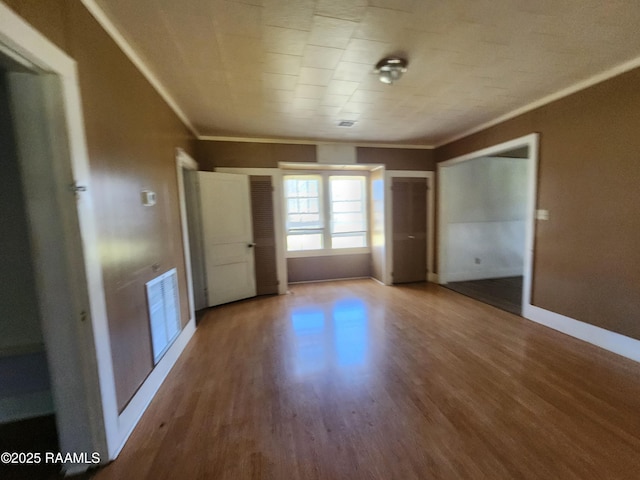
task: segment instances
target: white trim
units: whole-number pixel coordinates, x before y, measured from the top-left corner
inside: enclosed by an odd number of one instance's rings
[[[113,451],[110,456],[111,460],[116,457],[124,446],[133,430],[144,413],[168,374],[171,370],[191,338],[195,332],[195,320],[191,319],[183,329],[172,345],[157,364],[121,413],[117,419],[119,434],[118,443],[113,447]]]
[[[438,274],[430,272],[429,271],[428,278],[429,282],[438,283],[439,283],[439,279]]]
[[[303,281],[291,282],[290,285],[306,284],[319,283],[333,282],[342,281],[356,280],[367,279],[373,280],[383,285],[385,285],[372,277],[366,276],[359,276],[357,277],[348,277],[331,279],[311,280],[307,281]]]
[[[249,168],[241,167],[215,167],[215,172],[224,173],[231,173],[251,175],[258,176],[274,176],[280,173],[280,168],[255,168],[247,167]]]
[[[85,7],[131,61],[184,124],[193,134],[197,138],[199,135],[197,130],[162,83],[132,47],[101,7],[97,4],[95,0],[81,0]]]
[[[384,167],[384,165],[378,164],[323,164],[315,162],[279,162],[278,166],[280,169],[298,173],[302,175],[303,172],[312,171],[320,172],[325,171],[333,171],[358,172],[365,171],[370,172]]]
[[[640,66],[640,57],[638,57],[618,65],[579,82],[571,86],[551,94],[517,109],[474,127],[462,133],[456,134],[438,143],[435,148],[445,145],[491,127],[528,112],[566,97],[634,69]]]
[[[320,140],[293,138],[275,138],[253,137],[218,136],[204,135],[200,135],[197,140],[210,141],[232,142],[255,143],[284,144],[307,145],[347,145],[357,147],[386,148],[393,149],[410,149],[431,150],[437,147],[432,145],[408,144],[383,143],[367,142],[355,142]]]
[[[524,146],[529,148],[528,164],[526,220],[524,267],[524,276],[522,298],[522,310],[530,304],[532,279],[533,251],[534,244],[536,200],[537,190],[537,172],[539,136],[538,132],[521,137],[441,162],[438,165],[439,191],[439,227],[438,248],[439,256],[438,269],[439,283],[444,284],[448,283],[446,260],[446,247],[447,243],[446,228],[448,221],[446,203],[447,194],[446,169],[451,166],[478,158],[490,156]]]
[[[183,246],[188,295],[189,320],[195,320],[195,309],[193,279],[192,273],[190,244],[188,226],[185,189],[184,188],[184,176],[183,169],[198,171],[198,163],[181,148],[176,148],[176,164],[177,182]]]
[[[484,269],[479,272],[474,270],[467,270],[452,272],[448,272],[447,279],[448,282],[466,281],[470,281],[484,279],[493,279],[509,277],[516,277],[522,275],[522,266],[519,265],[514,267],[504,268]]]
[[[566,316],[531,305],[526,305],[523,312],[523,316],[530,320],[566,334],[627,358],[640,363],[640,341]]]
[[[392,204],[393,200],[391,186],[392,188],[392,178],[397,177],[422,178],[426,178],[428,182],[427,203],[427,263],[426,267],[427,271],[427,280],[432,281],[431,276],[434,269],[435,221],[435,172],[431,171],[418,171],[386,170],[384,178],[385,188],[385,237],[386,241],[385,250],[385,262],[386,266],[384,274],[384,283],[391,286],[393,282],[392,274],[393,270],[393,211]]]
[[[199,169],[199,165],[197,161],[196,161],[187,153],[181,148],[176,148],[176,161],[180,167],[184,168],[184,169],[197,171]]]
[[[4,46],[5,45],[0,44],[0,55],[4,56],[13,62],[18,66],[23,68],[30,72],[33,72],[37,70],[37,67],[29,61],[9,48]]]
[[[59,428],[71,432],[76,428],[92,430],[93,445],[88,447],[101,454],[102,461],[107,461],[113,451],[113,446],[118,436],[116,401],[105,301],[94,211],[91,195],[83,194],[77,203],[77,225],[79,229],[81,245],[68,244],[67,247],[82,250],[86,283],[78,288],[78,295],[87,288],[88,299],[78,299],[79,303],[87,300],[90,320],[83,329],[78,326],[74,335],[65,340],[81,350],[82,374],[75,378],[86,394],[86,398],[76,398],[72,395],[63,396],[65,412],[77,405],[79,406],[73,418],[60,418],[61,405],[57,406]],[[78,79],[75,62],[61,50],[2,3],[0,3],[0,42],[41,69],[58,77],[61,87],[61,105],[57,113],[66,125],[54,125],[57,131],[66,131],[67,138],[60,138],[61,143],[67,141],[68,153],[68,164],[56,168],[70,167],[75,181],[91,190],[91,186]],[[80,411],[88,411],[90,425],[77,425]],[[58,353],[54,345],[50,345],[50,355],[65,354],[64,350]],[[80,465],[67,467],[67,472],[87,467]],[[53,375],[51,388],[55,389],[57,381]],[[61,444],[61,449],[69,448]]]
[[[287,293],[288,279],[286,257],[286,244],[284,234],[285,229],[284,222],[283,186],[282,177],[282,171],[278,168],[247,168],[225,167],[217,167],[214,171],[224,173],[231,173],[260,176],[272,176],[273,195],[274,221],[276,248],[277,275],[279,283],[278,288],[278,293],[282,295]]]

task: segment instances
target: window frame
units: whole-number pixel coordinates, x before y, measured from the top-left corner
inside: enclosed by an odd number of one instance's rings
[[[320,175],[314,173],[306,174],[291,174],[283,174],[283,186],[285,230],[285,249],[288,253],[288,237],[291,235],[320,234],[322,238],[322,242],[323,248],[319,250],[324,250],[326,245],[326,238],[325,231],[327,227],[325,211],[325,205],[324,178]],[[287,180],[303,180],[307,178],[311,180],[318,180],[318,207],[321,227],[297,228],[292,230],[289,226],[289,199],[298,197],[288,197],[286,184]],[[316,250],[292,250],[297,252],[302,251],[307,252]],[[306,197],[310,199],[315,197]]]
[[[285,170],[282,175],[283,191],[284,239],[286,258],[330,256],[371,253],[370,214],[368,201],[370,197],[369,171],[337,170]],[[323,238],[323,248],[311,250],[288,250],[287,245],[290,232],[288,225],[288,198],[286,194],[286,179],[297,177],[320,177],[320,188],[319,195],[321,199],[320,207],[323,224],[322,230]],[[351,177],[363,177],[363,194],[366,247],[336,248],[331,248],[332,226],[332,220],[330,182],[330,177],[338,176]],[[315,232],[319,229],[311,229]]]

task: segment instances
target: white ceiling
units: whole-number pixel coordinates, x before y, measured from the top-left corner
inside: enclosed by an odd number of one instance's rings
[[[436,145],[640,56],[640,2],[634,0],[200,0],[95,0],[201,136],[230,136]],[[392,87],[379,82],[372,70],[377,61],[389,54],[401,54],[409,60],[409,71]],[[353,128],[337,128],[339,120],[357,120]]]

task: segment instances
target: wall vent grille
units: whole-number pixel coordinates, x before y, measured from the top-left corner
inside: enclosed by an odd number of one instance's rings
[[[159,361],[177,337],[180,331],[179,301],[177,279],[177,271],[175,268],[146,283],[147,300],[154,365]]]

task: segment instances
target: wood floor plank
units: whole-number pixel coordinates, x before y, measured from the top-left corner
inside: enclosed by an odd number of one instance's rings
[[[205,314],[194,336],[116,461],[96,474],[98,480],[127,478],[148,479],[428,479],[637,479],[640,468],[640,365],[585,343],[435,285],[423,284],[385,287],[367,279],[292,286],[290,295],[253,299],[213,308]]]

